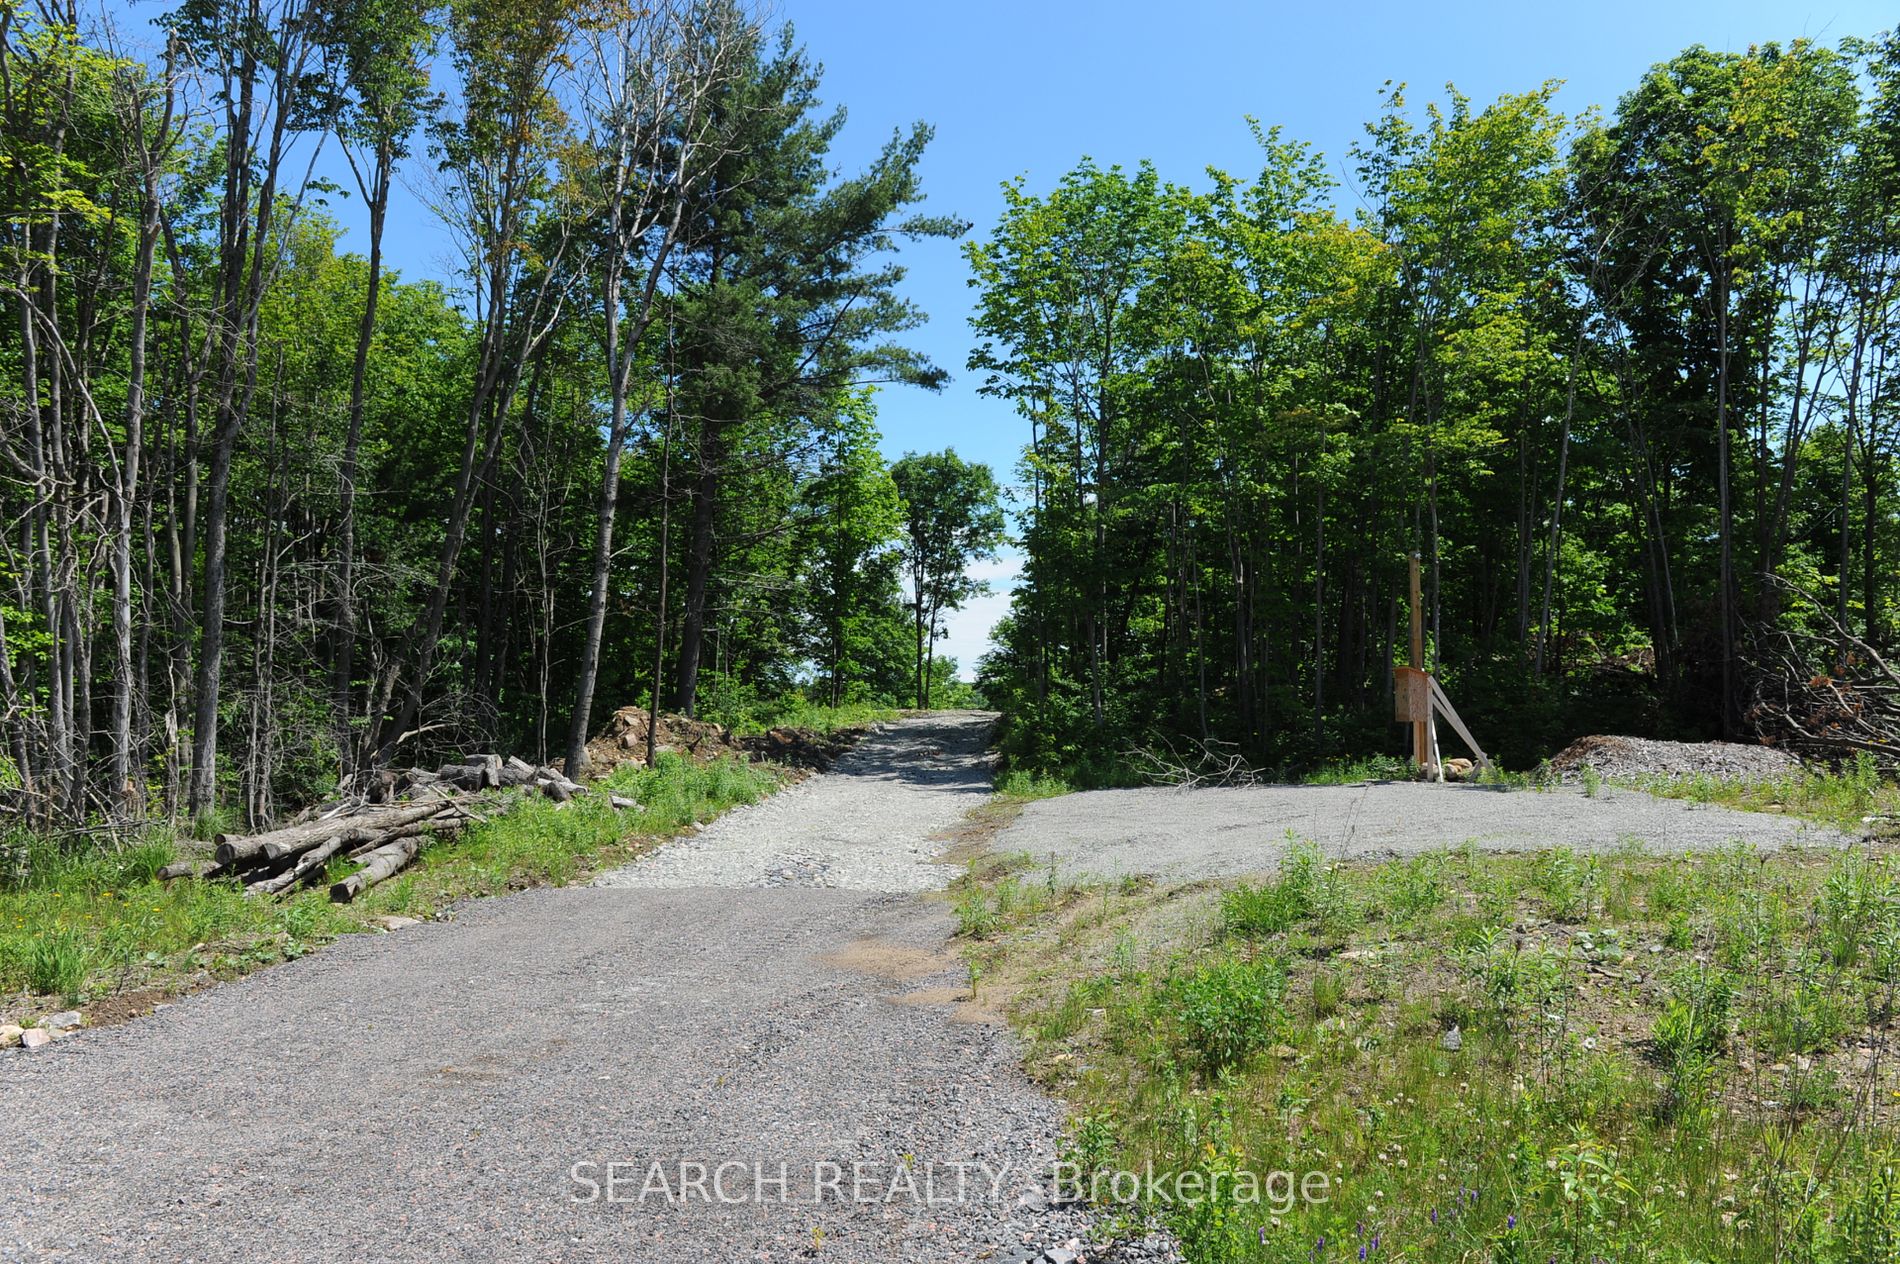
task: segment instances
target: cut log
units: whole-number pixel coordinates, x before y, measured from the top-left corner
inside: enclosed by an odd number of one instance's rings
[[[351,831],[339,835],[305,852],[293,867],[278,875],[247,885],[247,893],[262,895],[282,893],[320,873],[330,860],[349,846],[356,831]]]
[[[543,783],[543,792],[549,798],[554,800],[558,803],[566,803],[572,799],[575,788],[564,779],[559,781],[550,780]]]
[[[189,861],[179,861],[162,866],[157,872],[155,876],[162,883],[167,883],[182,877],[193,876],[197,871],[196,863]]]
[[[364,867],[331,886],[330,899],[338,903],[350,902],[363,892],[393,876],[415,859],[420,849],[420,837],[408,836],[382,845],[364,855]]]
[[[431,797],[419,802],[410,802],[357,812],[246,837],[220,836],[214,859],[221,866],[245,868],[258,863],[275,862],[309,849],[340,833],[358,829],[382,831],[441,813],[447,805],[441,797]]]

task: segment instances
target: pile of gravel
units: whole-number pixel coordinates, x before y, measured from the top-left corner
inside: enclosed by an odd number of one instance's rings
[[[1586,764],[1607,779],[1631,779],[1655,776],[1672,777],[1706,776],[1726,780],[1772,780],[1798,772],[1801,762],[1786,751],[1764,746],[1722,742],[1687,743],[1618,736],[1592,735],[1579,738],[1550,760],[1551,768],[1568,781],[1575,781]]]

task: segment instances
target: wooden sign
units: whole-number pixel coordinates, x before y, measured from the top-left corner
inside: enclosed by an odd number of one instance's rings
[[[1431,718],[1431,680],[1427,673],[1416,667],[1394,665],[1394,720],[1399,722],[1423,723]]]

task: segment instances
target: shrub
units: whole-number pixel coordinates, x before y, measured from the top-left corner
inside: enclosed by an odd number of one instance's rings
[[[1310,842],[1292,847],[1283,861],[1279,876],[1273,883],[1259,886],[1241,883],[1225,892],[1222,898],[1223,923],[1228,933],[1246,938],[1258,938],[1286,931],[1314,912],[1321,868],[1318,849]]]
[[[1239,1064],[1270,1041],[1279,1024],[1285,974],[1267,962],[1232,959],[1201,966],[1172,976],[1158,994],[1159,1003],[1179,1022],[1187,1042],[1209,1076]]]
[[[1438,909],[1447,898],[1449,887],[1444,871],[1444,857],[1438,854],[1427,854],[1415,857],[1399,865],[1387,867],[1382,873],[1382,895],[1384,904],[1393,917],[1403,921],[1416,920]]]
[[[1030,800],[1061,796],[1071,792],[1071,787],[1061,778],[1021,769],[1016,769],[1007,774],[997,786],[998,792],[1006,796],[1019,799]]]

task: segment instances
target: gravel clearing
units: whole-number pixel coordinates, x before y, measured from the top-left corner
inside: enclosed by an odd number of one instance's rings
[[[943,888],[956,872],[934,861],[944,845],[932,836],[953,825],[991,793],[991,764],[985,745],[994,716],[986,712],[939,712],[881,727],[840,760],[832,775],[812,778],[756,804],[730,812],[698,832],[667,843],[657,853],[595,878],[595,886],[653,888],[802,886],[868,891],[918,892]]]
[[[1073,794],[1032,803],[991,845],[996,852],[1026,852],[1038,862],[1053,862],[1073,876],[1115,877],[1148,873],[1174,882],[1246,874],[1275,868],[1293,839],[1312,840],[1331,857],[1382,859],[1472,843],[1489,851],[1519,851],[1564,846],[1580,851],[1607,851],[1634,839],[1658,854],[1704,851],[1740,841],[1766,848],[1844,845],[1853,841],[1838,831],[1787,817],[1665,799],[1622,788],[1603,788],[1593,799],[1577,788],[1507,791],[1475,785],[1394,782],[1339,786],[1280,786],[1239,789],[1133,789]]]
[[[339,941],[317,954],[197,995],[127,1025],[83,1031],[40,1052],[0,1054],[0,1118],[8,1122],[0,1180],[0,1259],[128,1262],[491,1261],[942,1261],[1058,1259],[1088,1233],[1083,1215],[1042,1198],[1064,1111],[1025,1080],[1014,1036],[958,1000],[968,989],[942,907],[915,898],[931,831],[981,800],[985,714],[908,720],[869,738],[853,763],[651,859],[654,881],[532,892],[465,905],[453,919]],[[733,1164],[734,1206],[689,1193],[676,1205],[637,1198],[655,1161],[679,1191],[679,1163]],[[894,1184],[906,1155],[935,1168],[940,1199],[962,1163],[971,1197],[927,1206]],[[1087,1261],[1170,1260],[1157,1240]],[[841,1190],[811,1200],[825,1163],[843,1173]],[[624,1166],[616,1204],[604,1199],[608,1163]],[[852,1163],[865,1164],[867,1202],[853,1194]],[[788,1199],[775,1186],[779,1162],[787,1165]]]

